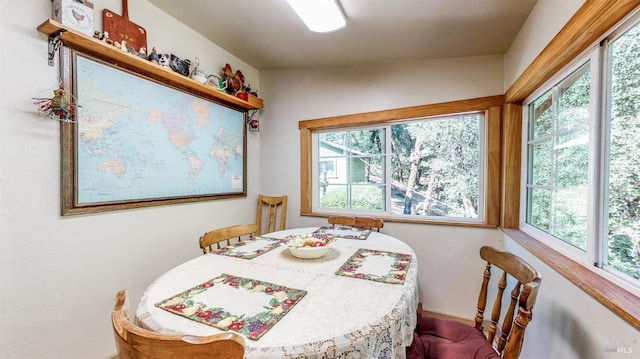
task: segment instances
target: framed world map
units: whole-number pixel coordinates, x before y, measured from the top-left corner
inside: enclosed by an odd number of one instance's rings
[[[73,90],[78,106],[74,123],[62,124],[62,215],[209,200],[246,195],[246,111],[235,109],[129,72],[71,51],[70,58]]]

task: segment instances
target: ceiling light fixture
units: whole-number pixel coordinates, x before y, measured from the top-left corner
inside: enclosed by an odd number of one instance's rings
[[[307,26],[312,31],[321,33],[333,31],[342,28],[346,25],[345,17],[336,0],[287,0],[288,3]]]

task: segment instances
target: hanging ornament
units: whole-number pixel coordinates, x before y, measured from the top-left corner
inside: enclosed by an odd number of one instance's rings
[[[37,97],[31,98],[36,101],[34,103],[37,107],[38,112],[41,116],[59,120],[68,123],[75,123],[76,108],[78,107],[75,97],[68,92],[61,84],[59,87],[53,90],[53,97],[49,98],[41,97]]]
[[[247,119],[249,131],[254,132],[259,132],[259,118],[257,115],[258,109],[254,109],[249,111]]]

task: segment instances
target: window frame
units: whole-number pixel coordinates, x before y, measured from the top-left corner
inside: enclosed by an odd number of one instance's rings
[[[484,185],[480,190],[484,192],[484,220],[471,222],[467,221],[419,219],[396,216],[381,216],[385,221],[394,222],[438,224],[478,227],[497,227],[500,219],[501,135],[501,108],[504,102],[504,95],[486,97],[395,109],[315,119],[299,121],[301,162],[300,166],[301,192],[301,216],[309,216],[326,217],[335,213],[327,211],[313,211],[313,169],[314,163],[313,135],[315,131],[348,129],[366,126],[386,125],[413,119],[461,114],[471,112],[484,112],[486,126],[484,156],[481,160],[486,163]]]
[[[377,124],[378,125],[351,127],[327,130],[317,130],[312,132],[312,141],[313,149],[312,157],[313,165],[325,160],[320,160],[320,152],[318,147],[319,143],[319,134],[337,131],[355,131],[373,129],[384,129],[385,145],[385,152],[388,145],[389,135],[389,131],[385,130],[385,125]],[[352,183],[350,161],[356,158],[360,158],[364,157],[375,158],[379,157],[386,158],[386,154],[384,151],[380,154],[352,155],[353,147],[348,147],[350,154],[343,156],[337,156],[332,160],[336,163],[335,167],[337,167],[338,158],[342,158],[348,164],[344,165],[348,168],[345,183],[338,183],[335,185],[343,185],[348,188],[347,192],[351,191],[353,186],[358,186],[362,185],[369,186],[383,186],[388,187],[384,181],[382,184],[360,184]],[[374,210],[352,209],[349,208],[345,209],[336,208],[334,209],[326,209],[333,214],[340,215],[369,215],[376,216],[381,212]],[[313,193],[318,193],[320,185],[319,181],[312,181],[320,177],[318,166],[312,165],[313,172],[311,176]],[[312,196],[312,208],[314,208],[314,212],[318,212],[320,199]],[[385,165],[384,172],[387,173],[389,167]],[[384,206],[388,206],[388,202],[384,201]],[[334,177],[339,179],[339,176]]]
[[[594,232],[592,219],[600,214],[593,209],[597,207],[593,201],[598,197],[593,195],[595,182],[593,175],[593,166],[598,166],[599,161],[597,157],[598,129],[592,122],[593,116],[600,116],[601,112],[597,98],[599,91],[590,92],[589,127],[588,136],[590,145],[588,150],[589,156],[589,162],[587,170],[588,182],[587,190],[588,202],[586,249],[584,251],[554,236],[527,223],[528,207],[528,170],[529,165],[528,161],[530,154],[528,150],[530,125],[529,120],[529,105],[549,90],[553,92],[554,87],[558,85],[588,62],[591,73],[591,89],[597,88],[597,84],[600,80],[597,75],[600,67],[598,48],[589,48],[586,53],[575,59],[556,74],[525,99],[522,108],[522,160],[520,197],[520,229],[527,234],[536,238],[547,245],[558,250],[570,258],[586,265],[594,263],[596,248],[592,238]],[[552,129],[552,133],[556,133],[556,129]]]
[[[513,165],[509,167],[503,167],[503,202],[500,228],[502,232],[571,282],[635,328],[640,330],[640,308],[637,304],[640,297],[611,280],[601,270],[597,274],[592,270],[594,266],[586,266],[566,256],[561,252],[546,245],[538,239],[525,233],[520,229],[520,195],[518,191],[521,187],[522,103],[534,91],[571,61],[595,43],[599,43],[616,25],[632,15],[639,9],[637,1],[629,0],[623,0],[614,2],[604,1],[585,2],[574,15],[506,91],[503,121],[503,161]]]
[[[608,173],[605,169],[609,159],[606,155],[610,132],[608,126],[608,106],[611,94],[606,91],[609,85],[610,73],[607,68],[607,42],[625,33],[634,26],[640,26],[640,12],[637,12],[606,33],[605,38],[587,49],[579,56],[575,58],[535,91],[524,101],[522,117],[523,134],[522,147],[522,185],[520,193],[521,197],[521,230],[590,269],[594,272],[615,283],[635,295],[640,297],[640,280],[632,278],[606,264],[607,248],[605,215],[608,192],[606,186]],[[526,191],[528,163],[527,159],[528,129],[528,106],[542,94],[556,86],[587,62],[590,62],[591,80],[589,127],[589,143],[588,186],[587,190],[588,202],[588,212],[586,234],[586,249],[583,251],[527,223],[527,195]]]

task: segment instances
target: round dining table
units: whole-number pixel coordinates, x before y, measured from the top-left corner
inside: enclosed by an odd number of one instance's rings
[[[373,231],[335,231],[328,227],[309,227],[274,232],[232,245],[228,248],[194,258],[166,272],[149,285],[139,303],[136,312],[136,324],[152,331],[204,336],[220,333],[226,330],[238,332],[245,337],[245,359],[321,358],[405,358],[406,349],[412,342],[418,304],[417,259],[412,248],[400,240],[385,234]],[[323,257],[315,259],[302,259],[293,257],[286,242],[294,237],[322,233],[331,235],[334,242]]]

